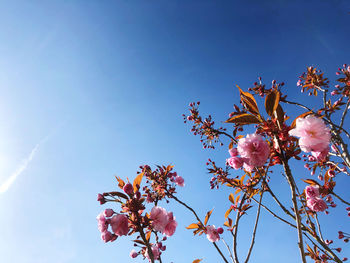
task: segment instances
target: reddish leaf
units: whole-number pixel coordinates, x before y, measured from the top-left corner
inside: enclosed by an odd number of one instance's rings
[[[256,116],[246,113],[242,113],[244,114],[237,115],[232,117],[225,121],[227,123],[232,123],[244,125],[247,124],[257,124],[261,122]]]
[[[251,94],[248,92],[243,92],[241,88],[237,85],[236,85],[238,88],[240,92],[240,97],[243,103],[243,104],[247,110],[256,115],[260,115],[259,112],[257,104],[255,99],[252,94]]]
[[[202,259],[197,259],[192,262],[193,263],[198,263],[202,261]]]
[[[268,115],[272,117],[277,108],[279,104],[280,94],[277,90],[273,90],[273,91],[269,93],[266,97],[265,102],[265,108]]]

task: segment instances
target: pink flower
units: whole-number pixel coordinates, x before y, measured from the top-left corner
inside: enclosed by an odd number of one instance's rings
[[[313,154],[311,155],[315,157],[317,161],[324,161],[328,155],[329,151],[329,147],[326,147],[323,151],[317,152],[312,151],[311,153]]]
[[[106,230],[107,231],[102,232],[101,235],[101,239],[106,243],[110,241],[114,241],[116,239],[116,235],[115,237],[111,232]]]
[[[131,249],[130,256],[131,258],[135,258],[139,255],[138,254],[134,249],[132,251]]]
[[[237,156],[238,155],[238,151],[237,148],[231,148],[230,150],[229,148],[229,153],[231,157]]]
[[[128,183],[124,185],[123,190],[126,194],[131,195],[133,194],[133,187],[131,183]]]
[[[102,212],[97,216],[96,220],[97,218],[98,224],[98,228],[100,232],[103,232],[107,230],[108,226],[107,220],[103,214],[103,212]]]
[[[312,198],[318,198],[319,196],[319,188],[318,186],[314,186],[310,185],[305,188],[305,192],[307,199]]]
[[[164,229],[163,233],[167,236],[168,236],[168,237],[173,235],[175,231],[177,226],[177,222],[175,221],[175,217],[174,217],[172,212],[169,212],[168,215],[168,222]]]
[[[264,165],[267,160],[268,156],[269,158],[270,151],[268,143],[263,139],[263,137],[257,134],[248,134],[245,138],[241,138],[238,142],[237,150],[241,157],[243,157],[244,162],[248,164],[246,165],[257,167]]]
[[[243,166],[244,169],[249,172],[252,172],[254,168],[255,167],[246,163],[244,163]]]
[[[210,242],[215,242],[221,239],[220,238],[220,237],[218,232],[214,225],[210,225],[206,227],[207,233],[207,237]]]
[[[231,157],[228,159],[226,161],[228,165],[235,169],[238,169],[242,167],[243,163],[243,162],[242,158],[235,156],[233,157]]]
[[[327,209],[328,207],[326,203],[325,203],[323,199],[316,197],[318,198],[309,198],[307,201],[307,205],[310,209],[311,210],[315,212],[321,212]]]
[[[153,245],[151,249],[155,260],[158,259],[161,253],[159,250],[159,249],[157,245]],[[148,253],[148,249],[146,249],[145,253],[145,257],[150,261],[151,261]]]
[[[325,124],[322,119],[310,115],[304,118],[298,118],[296,121],[296,127],[288,132],[290,135],[300,137],[299,141],[299,145],[301,149],[305,152],[321,152],[327,148],[330,142],[331,137],[330,130]]]
[[[112,209],[107,209],[104,211],[104,215],[107,217],[109,217],[113,216],[114,212]]]
[[[111,218],[110,222],[113,232],[118,236],[127,235],[129,230],[128,223],[128,219],[126,215],[121,214],[117,214]]]
[[[161,207],[157,206],[153,207],[150,214],[150,218],[152,219],[152,223],[153,227],[156,231],[163,232],[168,222],[168,215],[165,209]]]
[[[183,177],[179,176],[176,176],[175,179],[175,183],[180,186],[182,187],[186,184],[184,184],[184,180]]]

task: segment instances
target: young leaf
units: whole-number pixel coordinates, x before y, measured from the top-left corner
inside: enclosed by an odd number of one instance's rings
[[[194,223],[190,224],[187,228],[186,226],[186,229],[198,229],[199,227],[199,225]]]
[[[228,217],[232,210],[232,208],[230,208],[226,211],[225,215],[225,219]]]
[[[144,174],[144,172],[142,172],[134,179],[133,184],[134,192],[137,192],[141,184],[142,179]]]
[[[279,104],[280,94],[277,90],[273,90],[273,91],[269,93],[266,97],[265,102],[265,108],[268,115],[272,117],[277,108]]]
[[[212,213],[213,209],[211,211],[207,212],[204,223],[204,225],[206,225]]]
[[[229,196],[229,201],[234,204],[235,204],[234,198],[235,199],[233,194],[231,192]]]
[[[227,123],[232,123],[244,125],[247,124],[257,124],[261,122],[256,116],[246,113],[242,113],[244,114],[237,115],[232,117],[225,121]]]
[[[240,92],[240,97],[246,109],[255,115],[260,115],[259,112],[257,104],[255,99],[252,94],[251,94],[248,92],[243,92],[241,88],[237,85],[236,85]]]
[[[123,188],[125,184],[125,182],[120,178],[116,176],[114,177],[117,179],[118,183],[118,187],[122,189],[123,189]]]
[[[202,259],[197,259],[192,262],[193,263],[198,263],[202,261]]]

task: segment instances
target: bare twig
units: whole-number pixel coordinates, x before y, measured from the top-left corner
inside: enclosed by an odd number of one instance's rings
[[[172,194],[168,192],[167,191],[168,196],[169,196],[179,203],[180,204],[184,206],[193,213],[197,220],[204,226],[204,225],[201,220],[197,214],[194,210],[194,209],[189,206],[185,203],[180,200],[175,196]],[[219,247],[217,246],[215,242],[212,242],[212,243],[218,252],[221,256],[225,263],[229,263],[226,258],[223,254]]]
[[[246,258],[245,263],[248,263],[251,253],[252,252],[255,241],[256,233],[259,219],[260,215],[261,204],[263,196],[264,191],[262,191],[260,196],[258,210],[257,208],[257,213],[255,223],[253,232],[252,237],[251,244]],[[264,185],[262,185],[262,190],[264,187]]]
[[[298,244],[302,261],[303,263],[307,263],[306,262],[304,247],[303,242],[302,231],[301,226],[302,228],[301,221],[300,214],[299,214],[297,201],[296,197],[295,182],[293,176],[292,176],[290,168],[287,161],[283,158],[282,161],[284,169],[286,175],[291,189],[293,206],[296,217],[295,218],[296,223],[297,227],[298,237]]]
[[[222,240],[226,247],[230,255],[230,257],[233,263],[234,263],[234,260],[231,250],[228,245],[222,237]]]

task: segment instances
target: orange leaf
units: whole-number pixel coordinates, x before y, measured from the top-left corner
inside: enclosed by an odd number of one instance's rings
[[[251,94],[248,92],[243,92],[241,88],[237,85],[236,85],[240,92],[240,97],[243,103],[243,104],[247,110],[256,115],[260,115],[259,112],[257,104],[255,99],[252,94]]]
[[[194,223],[190,224],[187,228],[186,226],[186,229],[198,229],[199,227],[199,225]]]
[[[311,185],[318,185],[320,184],[316,181],[312,179],[308,179],[304,180],[301,180],[304,182]]]
[[[233,194],[231,192],[229,196],[229,201],[234,204],[235,204],[234,198],[235,199]]]
[[[125,182],[120,178],[116,176],[115,176],[118,182],[118,187],[122,189],[123,189],[123,188],[125,184]]]
[[[151,233],[153,232],[149,231],[146,235],[147,242],[148,240],[149,242],[151,235]]]
[[[265,108],[268,115],[272,117],[274,112],[275,112],[278,106],[280,97],[280,93],[276,90],[271,91],[266,97],[265,102]]]
[[[225,219],[228,217],[232,210],[230,207],[226,212],[225,215]]]
[[[204,223],[204,225],[206,225],[212,213],[213,209],[211,211],[207,212]]]
[[[198,263],[203,260],[201,259],[197,259],[192,262],[193,263]]]
[[[142,172],[134,179],[133,184],[134,192],[137,192],[140,187],[141,183],[144,173],[145,172]]]
[[[237,115],[232,117],[225,121],[227,123],[232,123],[244,125],[247,124],[257,124],[261,122],[256,116],[246,113],[242,113],[244,114]]]

